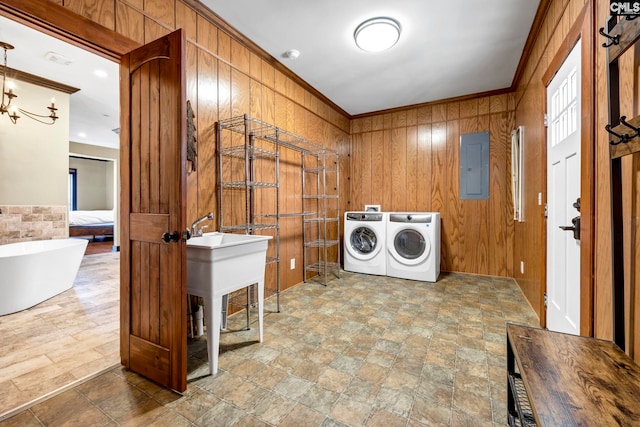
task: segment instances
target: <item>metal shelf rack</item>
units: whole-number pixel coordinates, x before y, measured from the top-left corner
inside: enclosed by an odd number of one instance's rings
[[[339,157],[337,152],[323,149],[321,152],[311,153],[302,156],[302,181],[303,204],[305,211],[315,211],[316,215],[307,217],[303,220],[304,262],[304,281],[308,280],[310,272],[321,278],[323,284],[327,286],[329,275],[332,271],[339,279],[340,270],[339,231],[340,225],[339,202]]]
[[[340,269],[339,249],[338,176],[338,153],[280,128],[246,115],[218,121],[217,126],[217,148],[219,184],[218,189],[219,231],[224,232],[272,234],[267,255],[267,264],[274,264],[275,280],[265,282],[265,297],[276,296],[278,313],[280,309],[281,268],[280,263],[280,219],[293,216],[303,216],[303,246],[304,281],[308,279],[307,271],[315,272],[323,277],[326,286],[328,271]],[[280,152],[284,147],[301,153],[303,165],[302,169],[303,212],[280,213]],[[248,307],[255,304],[256,293],[248,289],[246,298],[242,297],[243,304],[237,303],[235,298],[230,298],[229,303]],[[314,185],[310,186],[304,176],[309,173],[314,174]],[[315,224],[315,230],[312,234],[310,224]],[[307,199],[318,203],[305,203]],[[331,207],[327,200],[335,201]],[[270,282],[276,287],[269,287]]]

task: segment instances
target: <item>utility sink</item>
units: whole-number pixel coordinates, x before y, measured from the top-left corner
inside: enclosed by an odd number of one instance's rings
[[[245,235],[227,233],[213,232],[197,237],[193,237],[187,241],[187,294],[201,296],[205,301],[205,321],[207,325],[207,344],[211,374],[217,373],[222,301],[222,296],[254,284],[258,286],[258,302],[259,342],[263,341],[263,321],[264,277],[268,241],[273,236]]]

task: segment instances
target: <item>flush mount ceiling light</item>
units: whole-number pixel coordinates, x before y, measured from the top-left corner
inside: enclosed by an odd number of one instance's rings
[[[357,46],[361,49],[368,52],[379,52],[390,48],[396,44],[399,39],[401,30],[400,25],[396,20],[386,17],[377,17],[362,22],[356,29],[354,33],[354,38]]]

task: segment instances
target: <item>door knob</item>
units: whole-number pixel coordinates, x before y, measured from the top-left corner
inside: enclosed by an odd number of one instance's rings
[[[573,225],[571,226],[559,226],[559,228],[565,231],[572,231],[573,233],[573,238],[576,240],[580,240],[580,216],[577,216],[571,219]]]
[[[172,233],[167,232],[163,233],[162,237],[161,237],[164,242],[167,243],[173,242],[177,242],[181,240],[185,241],[190,239],[191,237],[191,232],[188,230],[186,230],[181,233],[177,231],[171,232]]]
[[[170,233],[168,232],[163,233],[162,238],[162,239],[165,243],[176,242],[180,240],[180,234],[176,231]]]
[[[579,213],[580,211],[581,205],[580,198],[579,196],[576,201],[572,205]]]

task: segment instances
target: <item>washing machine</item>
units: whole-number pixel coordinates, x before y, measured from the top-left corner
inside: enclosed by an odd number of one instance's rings
[[[386,228],[387,224],[386,217],[387,213],[379,212],[363,212],[345,212],[344,219],[344,270],[353,272],[380,275],[386,275],[386,252],[385,248]]]
[[[441,250],[440,252],[441,231],[440,214],[425,212],[388,212],[387,231],[387,276],[421,281],[436,282],[440,272]]]

